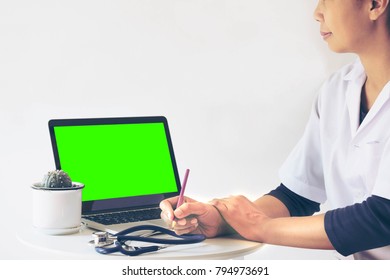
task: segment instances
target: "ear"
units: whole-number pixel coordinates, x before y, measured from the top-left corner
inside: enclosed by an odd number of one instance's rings
[[[380,17],[384,15],[386,18],[387,11],[390,7],[389,6],[389,0],[372,0],[371,3],[370,12],[369,10],[370,15],[370,19],[374,21],[379,19]]]

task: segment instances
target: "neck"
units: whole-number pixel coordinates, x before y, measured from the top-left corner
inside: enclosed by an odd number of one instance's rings
[[[364,67],[367,76],[366,85],[370,87],[372,90],[381,91],[386,84],[390,81],[390,47],[388,53],[382,53],[382,55],[376,55],[370,58],[368,57],[360,57],[362,63]]]
[[[365,50],[358,54],[363,65],[367,76],[367,80],[366,84],[370,86],[371,89],[381,91],[386,84],[390,81],[390,37],[387,30],[385,31],[382,30],[381,34],[378,36],[373,36],[366,39],[371,42],[369,44]]]
[[[372,107],[377,97],[380,93],[384,87],[390,80],[390,36],[383,36],[381,40],[371,41],[371,46],[368,50],[363,53],[359,54],[360,59],[365,69],[367,77],[362,93],[362,101],[365,101],[365,105],[368,110]]]

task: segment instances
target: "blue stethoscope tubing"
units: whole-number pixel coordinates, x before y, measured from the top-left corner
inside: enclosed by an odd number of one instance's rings
[[[169,245],[177,245],[192,244],[201,242],[206,239],[204,235],[200,234],[189,234],[179,235],[172,231],[168,229],[159,226],[151,225],[142,225],[129,228],[112,235],[114,237],[116,237],[116,241],[114,243],[114,247],[95,247],[96,251],[101,254],[109,254],[119,252],[125,255],[132,256],[137,256],[145,253],[157,251],[163,247],[156,245],[142,247],[138,247],[134,250],[128,250],[124,248],[124,243],[127,241],[136,241],[150,243]],[[167,239],[163,238],[147,237],[132,235],[127,234],[132,233],[139,231],[146,231],[144,230],[152,231],[169,235],[176,238],[174,239]]]

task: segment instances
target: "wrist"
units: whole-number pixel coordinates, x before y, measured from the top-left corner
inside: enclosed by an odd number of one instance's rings
[[[273,233],[274,232],[272,232],[274,228],[272,225],[272,223],[274,219],[269,217],[264,217],[260,224],[258,233],[258,237],[256,239],[261,242],[264,243],[272,244],[271,237],[272,239]]]
[[[216,236],[226,235],[235,234],[238,232],[232,228],[226,221],[218,209],[218,208],[211,204],[210,204],[217,212],[219,216],[219,220],[218,225]]]

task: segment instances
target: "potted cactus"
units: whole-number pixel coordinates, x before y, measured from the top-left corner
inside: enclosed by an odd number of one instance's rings
[[[38,187],[48,189],[63,189],[72,188],[73,186],[72,181],[68,174],[65,172],[61,170],[54,170],[56,171],[51,171],[46,174],[43,179],[41,184],[38,184],[37,188]]]
[[[83,184],[77,182],[73,182],[67,173],[62,170],[55,170],[47,173],[41,182],[32,185],[33,197],[33,225],[40,231],[49,234],[68,234],[78,232],[80,228],[81,220],[81,193],[84,186]]]

